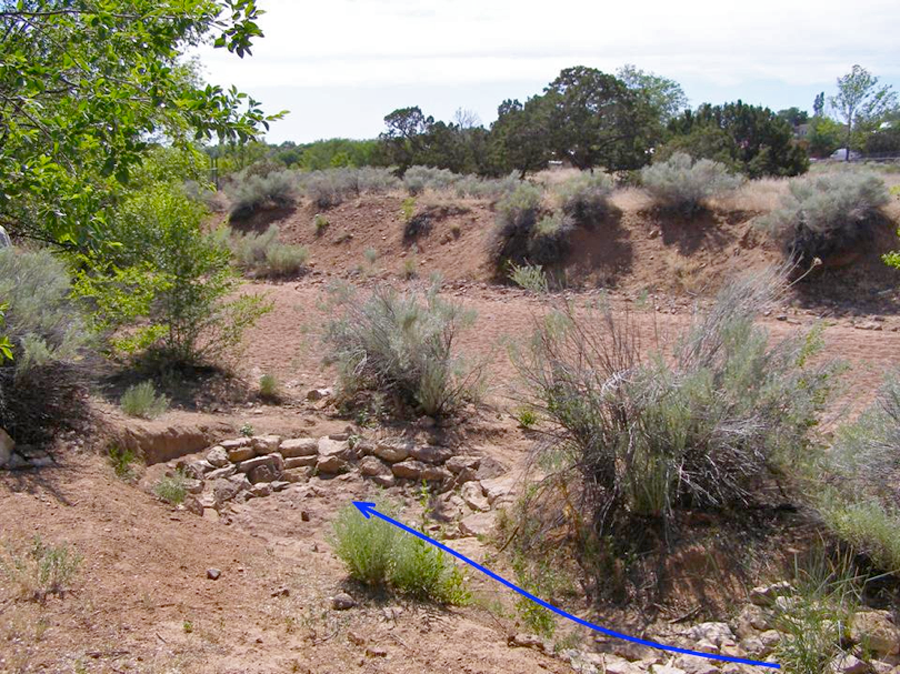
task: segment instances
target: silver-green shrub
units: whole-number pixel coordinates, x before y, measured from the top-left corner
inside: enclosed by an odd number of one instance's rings
[[[730,173],[726,165],[706,159],[694,160],[686,153],[675,153],[667,160],[641,169],[641,179],[644,187],[659,207],[690,214],[704,208],[708,199],[726,194],[739,188],[744,182],[743,177]]]
[[[168,410],[169,402],[166,396],[157,393],[152,382],[145,381],[128,388],[121,397],[120,404],[123,412],[129,416],[147,419],[156,419]]]
[[[400,292],[385,286],[376,287],[366,299],[359,298],[354,291],[346,287],[333,289],[331,301],[337,316],[327,326],[325,339],[328,350],[327,361],[337,364],[342,389],[347,396],[363,389],[398,395],[406,403],[419,408],[427,415],[440,415],[450,413],[477,393],[480,371],[470,366],[457,350],[455,343],[461,331],[473,324],[475,313],[440,297],[436,284],[424,293],[414,291]]]
[[[873,173],[866,171],[845,170],[844,171],[804,177],[792,180],[780,207],[760,221],[781,245],[787,257],[810,261],[817,257],[822,258],[846,248],[869,235],[879,221],[879,209],[890,201],[890,195],[882,179]]]
[[[449,190],[463,177],[449,170],[425,166],[412,166],[404,173],[403,184],[410,194],[414,196],[419,194],[428,189],[438,191]]]
[[[245,172],[238,174],[227,187],[226,191],[232,204],[231,219],[236,220],[246,219],[260,209],[289,206],[297,197],[297,180],[296,173],[288,170],[274,171],[264,175]]]
[[[557,192],[562,212],[571,218],[579,226],[588,229],[593,229],[601,223],[608,217],[612,209],[609,201],[615,186],[612,178],[605,174],[597,172],[593,174],[584,173],[563,183],[557,188]]]

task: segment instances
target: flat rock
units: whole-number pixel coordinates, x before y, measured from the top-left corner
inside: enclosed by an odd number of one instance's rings
[[[421,474],[421,479],[428,481],[442,482],[451,480],[453,476],[448,470],[439,466],[431,465],[426,464]]]
[[[421,478],[422,474],[426,467],[423,463],[412,460],[407,460],[393,464],[391,468],[393,475],[402,479],[410,479],[417,480]]]
[[[494,519],[490,513],[476,513],[462,519],[459,524],[460,532],[466,536],[480,536],[487,535],[493,527]]]
[[[736,640],[736,638],[728,624],[723,622],[706,622],[694,626],[689,629],[687,633],[690,638],[696,640],[705,640],[720,648],[727,643],[733,644]]]
[[[829,670],[837,674],[867,674],[870,670],[869,665],[850,653],[843,653],[832,660],[829,664]]]
[[[490,479],[481,481],[481,486],[486,498],[491,506],[499,499],[512,494],[515,482],[514,476],[505,476],[498,478]]]
[[[327,437],[323,437],[318,440],[317,446],[318,448],[318,455],[321,457],[336,457],[345,461],[350,460],[352,453],[348,441],[339,441],[333,440]]]
[[[508,638],[508,644],[510,647],[521,648],[532,648],[543,652],[546,648],[542,639],[535,635],[520,633]]]
[[[405,442],[394,441],[392,442],[380,442],[376,444],[372,454],[387,462],[392,463],[402,462],[410,456],[410,451],[413,445]]]
[[[392,473],[387,475],[378,475],[371,477],[372,482],[381,487],[386,488],[394,487],[396,483],[396,479]]]
[[[206,456],[206,460],[215,468],[221,468],[227,466],[229,463],[228,452],[222,447],[217,445],[210,449]]]
[[[250,490],[250,494],[256,497],[265,497],[270,496],[273,490],[271,484],[265,482],[253,485]]]
[[[467,506],[473,510],[480,512],[485,512],[490,510],[490,505],[487,498],[485,497],[480,483],[476,482],[469,482],[464,484],[459,494]]]
[[[284,459],[284,470],[288,470],[294,468],[309,467],[313,466],[317,463],[318,457],[317,455],[312,455],[310,456],[296,456]]]
[[[271,487],[273,492],[280,492],[286,490],[290,486],[291,482],[283,480],[276,480],[271,483]]]
[[[787,596],[793,594],[794,591],[790,583],[786,581],[782,581],[777,583],[755,587],[750,591],[749,598],[752,604],[763,607],[770,607],[774,605],[775,601],[778,596]]]
[[[247,445],[226,450],[228,460],[233,463],[239,463],[250,459],[255,456],[255,451],[249,445]]]
[[[262,466],[271,466],[274,470],[276,463],[271,455],[265,455],[263,456],[259,456],[243,461],[237,466],[237,470],[242,473],[248,474],[256,468]]]
[[[236,449],[246,447],[250,447],[251,443],[251,439],[248,437],[243,437],[241,438],[231,439],[219,442],[218,444],[226,450],[226,452]]]
[[[277,473],[273,465],[268,464],[264,464],[255,467],[247,474],[250,482],[255,485],[259,485],[261,483],[269,483],[281,476],[281,473]],[[269,488],[270,492],[271,494],[271,488]]]
[[[232,476],[237,472],[237,468],[233,465],[228,465],[228,466],[218,469],[212,471],[204,477],[209,481],[219,479],[225,479]]]
[[[449,458],[446,462],[445,467],[453,473],[458,474],[466,470],[477,471],[481,462],[481,458],[476,456],[458,455]]]
[[[313,438],[308,437],[304,438],[289,439],[282,441],[279,450],[282,455],[285,459],[297,457],[303,457],[314,456],[318,454],[318,441]]]
[[[277,452],[281,443],[281,437],[276,435],[267,435],[263,436],[255,436],[251,438],[251,446],[257,455],[263,455]]]
[[[282,476],[283,480],[290,483],[297,483],[306,481],[309,477],[313,469],[308,467],[306,468],[299,468],[285,469]]]
[[[206,460],[199,460],[188,463],[180,461],[176,464],[178,469],[188,478],[197,480],[201,480],[214,469],[213,465]]]
[[[414,459],[421,462],[431,464],[441,464],[445,462],[453,456],[453,451],[449,448],[433,445],[413,445],[410,449],[409,455]]]

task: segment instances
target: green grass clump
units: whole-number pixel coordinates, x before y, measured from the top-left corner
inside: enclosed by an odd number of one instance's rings
[[[366,519],[352,504],[342,510],[335,521],[332,543],[336,554],[344,563],[352,579],[375,588],[388,588],[415,599],[432,601],[443,604],[464,605],[471,599],[462,573],[441,550],[378,519]],[[391,505],[379,504],[378,509],[384,512],[391,512]]]
[[[42,602],[51,594],[62,595],[68,588],[78,571],[83,558],[77,551],[66,543],[55,545],[44,543],[40,536],[34,536],[30,545],[24,552],[18,552],[12,547],[6,544],[0,552],[0,571],[19,587],[21,595],[27,599]]]
[[[280,386],[276,376],[269,374],[265,374],[260,377],[259,382],[260,396],[267,399],[277,399],[280,395]]]
[[[153,493],[161,500],[172,505],[177,505],[183,502],[186,496],[187,492],[186,478],[180,473],[176,473],[171,476],[165,476],[156,482],[153,488]]]
[[[146,381],[128,388],[122,396],[120,403],[122,411],[129,416],[151,420],[163,415],[169,409],[169,402],[167,397],[157,393],[152,382]]]
[[[114,445],[109,448],[108,453],[110,463],[117,477],[126,481],[132,481],[136,477],[133,465],[137,460],[137,456],[130,448],[124,448]]]

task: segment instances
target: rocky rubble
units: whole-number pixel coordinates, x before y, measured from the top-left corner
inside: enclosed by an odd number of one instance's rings
[[[368,440],[355,434],[355,429],[348,427],[344,432],[321,437],[282,438],[276,435],[262,435],[223,440],[205,451],[204,458],[192,461],[181,460],[169,464],[170,471],[180,471],[187,479],[189,496],[185,502],[185,508],[199,515],[213,516],[210,510],[220,512],[229,503],[264,497],[285,489],[293,483],[304,482],[313,476],[324,477],[335,476],[355,471],[362,477],[384,488],[425,481],[432,485],[434,493],[445,493],[451,508],[457,508],[458,519],[471,512],[482,517],[460,526],[464,536],[486,532],[490,520],[484,516],[492,506],[512,491],[512,482],[507,478],[496,478],[498,466],[495,461],[477,456],[457,454],[450,448],[435,444],[421,444],[401,439]],[[464,486],[464,499],[450,493]]]

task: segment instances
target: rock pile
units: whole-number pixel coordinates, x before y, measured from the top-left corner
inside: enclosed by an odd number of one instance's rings
[[[482,457],[455,454],[451,448],[396,439],[373,441],[357,437],[349,427],[346,432],[317,438],[309,437],[285,439],[276,435],[263,435],[225,440],[207,449],[204,459],[189,462],[181,460],[172,466],[188,478],[188,491],[191,495],[184,505],[190,510],[202,515],[206,509],[220,510],[225,503],[256,497],[264,497],[315,476],[335,476],[353,471],[384,488],[409,482],[430,482],[439,494],[473,482],[466,493],[468,501],[479,511],[488,510],[500,492],[490,488],[491,480],[485,479],[487,490],[476,480],[493,476],[492,472],[482,470]]]

